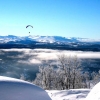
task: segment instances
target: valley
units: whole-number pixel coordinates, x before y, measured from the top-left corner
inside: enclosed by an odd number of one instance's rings
[[[30,80],[30,81],[34,80],[35,76],[36,78],[36,74],[38,71],[38,67],[41,66],[45,66],[49,64],[50,64],[55,67],[57,67],[57,58],[58,60],[57,56],[63,54],[67,55],[68,56],[78,55],[76,56],[81,59],[82,63],[81,67],[85,70],[83,71],[90,71],[88,72],[98,71],[100,68],[100,52],[81,51],[75,51],[61,50],[45,49],[18,49],[12,48],[14,49],[0,49],[0,75],[3,76],[7,76],[17,78],[19,79],[23,74],[25,76],[26,80]]]

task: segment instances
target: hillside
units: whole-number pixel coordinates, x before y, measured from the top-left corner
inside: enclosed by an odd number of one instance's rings
[[[67,50],[74,50],[78,51],[76,50],[87,51],[100,51],[100,42],[99,38],[98,40],[93,39],[81,38],[70,37],[69,39],[69,37],[53,36],[26,36],[20,37],[22,36],[7,35],[9,36],[0,36],[0,49],[4,49],[17,48],[28,48],[33,49],[37,48],[48,49],[52,49]]]

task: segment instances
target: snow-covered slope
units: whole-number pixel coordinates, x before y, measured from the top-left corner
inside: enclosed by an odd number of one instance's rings
[[[47,90],[48,93],[52,100],[84,100],[89,92],[91,90],[89,89],[72,89],[68,90]],[[92,99],[87,99],[90,100]],[[95,99],[94,98],[94,100],[95,100]]]
[[[85,100],[100,100],[100,82],[96,84],[93,88],[88,95]]]
[[[0,76],[0,100],[100,100],[100,83],[98,83],[98,84],[94,86],[92,90],[88,89],[77,89],[61,90],[46,90],[46,91],[39,87],[28,82],[17,79],[12,78],[8,77]]]
[[[63,90],[47,90],[47,91],[49,95],[52,99],[53,100],[100,100],[100,82],[98,83],[91,89],[77,89]]]
[[[100,42],[100,39],[96,40],[96,39],[80,38],[73,37],[69,37],[55,36],[40,36],[38,35],[34,36],[28,35],[30,36],[19,36],[9,35],[7,36],[0,36],[0,43],[7,43],[13,41],[11,42],[23,41],[21,40],[27,41],[28,40],[40,42],[55,43],[53,42],[60,43],[73,42]]]
[[[0,100],[51,100],[46,91],[39,87],[28,82],[23,81],[18,79],[11,78],[2,76],[0,76]]]

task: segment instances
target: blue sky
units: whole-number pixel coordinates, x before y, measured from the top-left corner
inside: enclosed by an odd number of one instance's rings
[[[100,38],[100,0],[0,0],[0,35],[13,35],[24,36],[29,35],[29,30],[31,35],[44,35],[53,36],[58,35],[56,36],[74,37],[93,38]],[[28,24],[32,25],[34,27],[33,29],[29,27],[30,28],[25,28]]]

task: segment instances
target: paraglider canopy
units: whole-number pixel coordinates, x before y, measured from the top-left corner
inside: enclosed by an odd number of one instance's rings
[[[32,25],[27,25],[26,28],[30,27],[34,28],[33,27]]]

